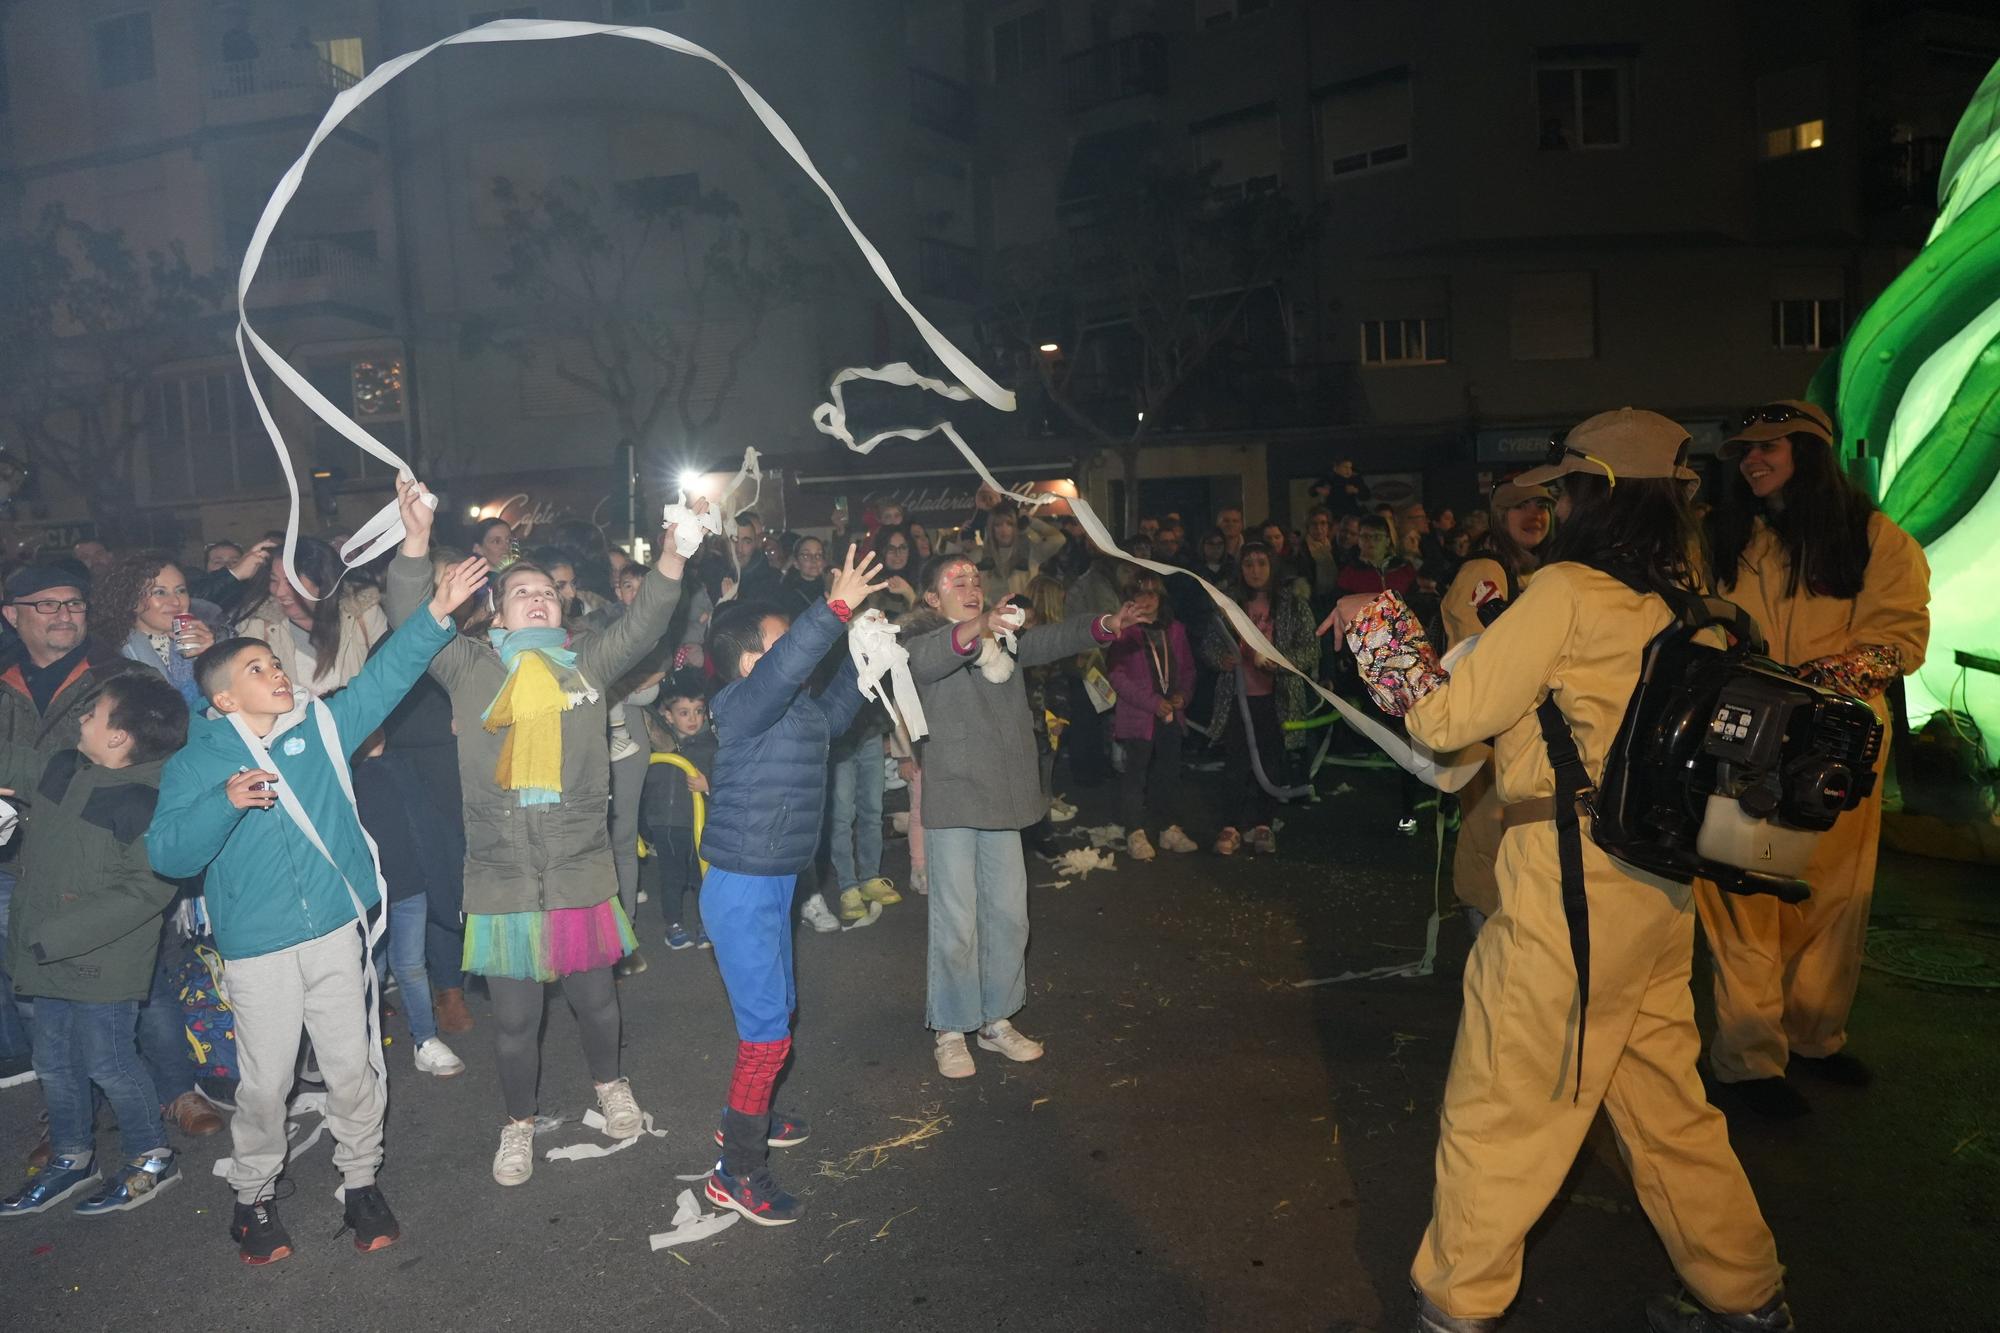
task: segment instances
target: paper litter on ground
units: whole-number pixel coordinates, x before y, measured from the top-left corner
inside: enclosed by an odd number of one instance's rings
[[[606,1146],[588,1143],[566,1145],[548,1150],[544,1155],[547,1161],[582,1160],[600,1158],[626,1149],[638,1142],[641,1137],[666,1137],[666,1131],[655,1129],[652,1113],[642,1113],[642,1129],[640,1135]],[[600,1112],[594,1109],[584,1111],[581,1122],[587,1128],[602,1132],[606,1123]]]
[[[655,1251],[707,1238],[729,1228],[740,1220],[740,1215],[734,1212],[707,1212],[698,1203],[692,1190],[684,1190],[679,1194],[671,1228],[667,1232],[655,1233],[649,1237],[651,1249]]]
[[[1126,840],[1127,832],[1122,825],[1110,824],[1101,826],[1086,827],[1079,830],[1082,834],[1087,835],[1091,848],[1103,848],[1107,847],[1122,848]]]
[[[1115,870],[1115,859],[1110,853],[1094,848],[1072,848],[1055,859],[1054,866],[1066,883],[1072,879],[1085,877],[1094,870]]]
[[[868,901],[866,915],[859,920],[842,924],[840,929],[844,932],[869,926],[876,922],[882,914],[883,906],[879,901]]]

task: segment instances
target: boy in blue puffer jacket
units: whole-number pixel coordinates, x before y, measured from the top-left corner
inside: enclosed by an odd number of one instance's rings
[[[754,603],[727,605],[713,618],[705,654],[725,682],[710,704],[719,745],[711,778],[711,805],[702,851],[710,866],[701,888],[702,915],[737,1023],[739,1047],[720,1133],[721,1158],[704,1187],[708,1199],[765,1226],[798,1221],[803,1206],[774,1182],[767,1164],[768,1146],[789,1146],[806,1138],[801,1119],[771,1112],[772,1088],[790,1050],[790,1016],[796,1002],[792,960],[791,906],[799,873],[812,863],[820,839],[831,741],[847,729],[862,702],[853,665],[848,661],[819,698],[804,689],[820,662],[842,637],[844,624],[867,596],[885,585],[871,583],[876,557],[850,549],[826,596],[793,623],[776,607]]]
[[[196,662],[196,682],[221,718],[193,722],[187,745],[167,763],[147,844],[153,870],[173,879],[205,874],[205,893],[235,1020],[240,1075],[229,1182],[237,1197],[231,1229],[245,1263],[266,1264],[289,1256],[292,1245],[269,1202],[287,1156],[286,1113],[302,1027],[311,1034],[327,1087],[326,1116],[345,1183],[345,1223],[363,1252],[391,1245],[401,1233],[374,1179],[380,1163],[386,1095],[364,993],[363,913],[381,901],[379,870],[351,796],[347,752],[382,724],[455,632],[449,615],[485,580],[486,561],[476,558],[446,571],[426,616],[411,616],[340,693],[324,701],[298,694],[265,641],[239,637],[212,645]]]

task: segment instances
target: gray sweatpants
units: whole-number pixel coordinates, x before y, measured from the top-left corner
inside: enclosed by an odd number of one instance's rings
[[[225,962],[223,986],[234,1016],[240,1080],[232,1119],[233,1161],[227,1178],[240,1203],[269,1199],[287,1158],[287,1100],[293,1085],[302,1029],[310,1035],[326,1087],[326,1123],[335,1140],[333,1158],[349,1190],[373,1184],[381,1162],[387,1092],[370,1063],[370,1039],[364,1001],[363,942],[358,927],[351,924],[316,939],[280,951]]]

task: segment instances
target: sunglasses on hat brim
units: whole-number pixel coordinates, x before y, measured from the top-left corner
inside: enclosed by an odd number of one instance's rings
[[[1566,459],[1572,457],[1588,463],[1603,473],[1609,484],[1615,487],[1617,479],[1614,469],[1600,457],[1568,445],[1566,441],[1569,432],[1563,431],[1551,434],[1544,460],[1545,466],[1554,467],[1563,465]],[[1560,478],[1552,478],[1546,484],[1552,484]]]
[[[1746,409],[1728,424],[1731,432],[1741,432],[1757,424],[1779,425],[1795,421],[1804,422],[1820,431],[1830,432],[1830,425],[1816,413],[1787,404],[1775,403]]]

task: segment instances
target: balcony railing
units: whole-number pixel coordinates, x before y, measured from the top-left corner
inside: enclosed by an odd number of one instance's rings
[[[386,266],[371,252],[374,241],[373,233],[362,233],[350,238],[303,238],[272,243],[264,253],[250,297],[252,305],[267,307],[332,304],[383,315],[394,309],[392,285]]]
[[[975,131],[973,91],[965,84],[925,70],[912,68],[911,72],[911,118],[915,123],[961,141],[972,141]]]
[[[1158,33],[1138,33],[1090,48],[1063,58],[1063,69],[1066,105],[1073,113],[1134,96],[1164,94],[1168,89],[1165,36]]]
[[[210,119],[232,122],[252,121],[267,117],[316,113],[323,110],[335,95],[357,83],[356,75],[323,59],[316,51],[287,50],[240,60],[221,62],[212,67],[209,93]]]

